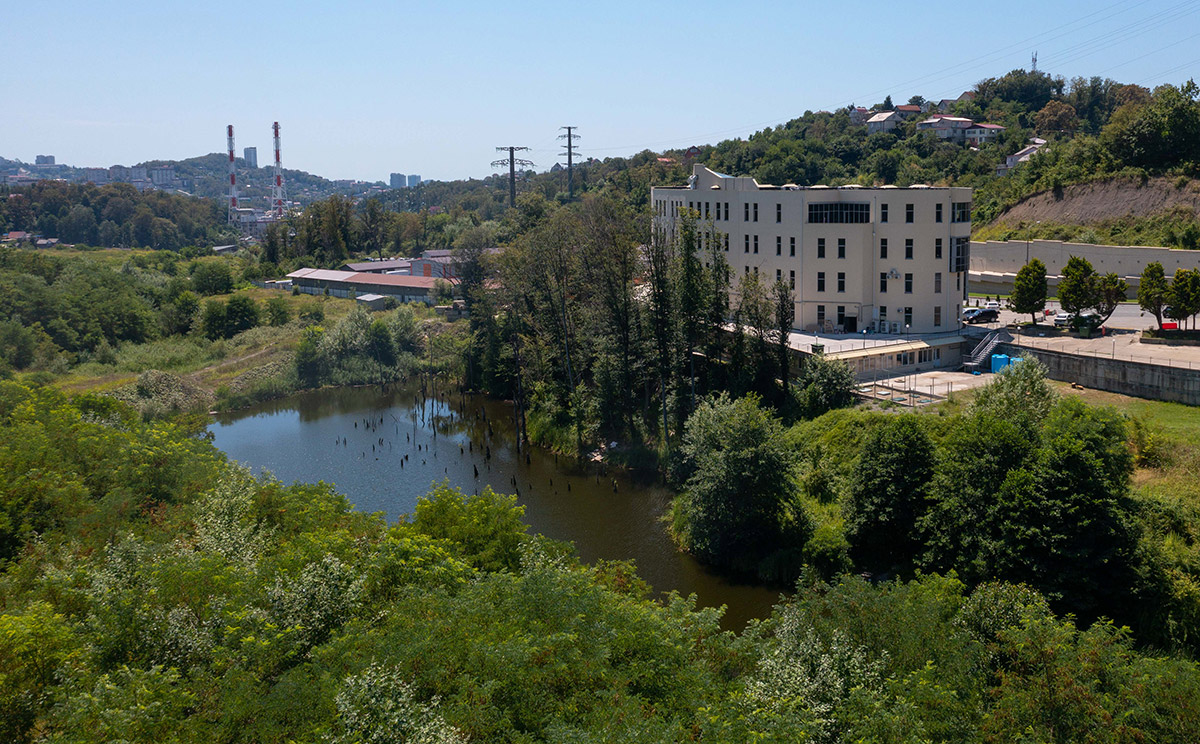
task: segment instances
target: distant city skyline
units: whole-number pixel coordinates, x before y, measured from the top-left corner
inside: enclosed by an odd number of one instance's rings
[[[1036,50],[1039,69],[1064,78],[1100,76],[1143,85],[1178,84],[1200,73],[1200,0],[1109,3],[1012,1],[950,8],[929,4],[866,3],[848,12],[845,6],[748,2],[637,3],[619,0],[595,6],[550,3],[340,4],[335,8],[309,0],[244,4],[132,2],[118,6],[65,0],[54,3],[14,3],[5,10],[6,28],[29,52],[5,56],[6,117],[0,118],[0,156],[33,163],[38,154],[53,154],[58,162],[84,168],[182,159],[225,150],[224,125],[234,124],[238,150],[252,146],[271,152],[271,122],[280,121],[284,166],[330,178],[386,182],[399,168],[438,180],[489,176],[497,145],[524,145],[540,172],[560,161],[559,126],[578,126],[580,159],[618,156],[742,137],[811,111],[878,103],[890,94],[898,104],[917,94],[932,99],[955,96],[981,79],[1028,67]]]

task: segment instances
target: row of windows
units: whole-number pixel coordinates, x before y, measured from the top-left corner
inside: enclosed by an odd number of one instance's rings
[[[866,224],[870,222],[870,203],[831,202],[827,203],[809,203],[808,222],[818,224]],[[712,219],[716,221],[729,221],[729,202],[696,202],[688,201],[687,206],[703,219]],[[971,219],[971,202],[952,202],[951,207],[951,223],[969,223]],[[758,222],[758,202],[745,202],[744,206],[743,222]],[[657,200],[656,213],[660,216],[666,216],[668,203],[677,210],[682,209],[683,201],[673,201]],[[905,222],[911,224],[915,222],[915,204],[905,203]],[[886,224],[889,220],[889,203],[880,203],[879,221]],[[935,206],[935,223],[943,223],[943,204],[938,202]],[[782,204],[775,203],[776,223],[782,223]]]
[[[759,273],[759,267],[746,265],[744,268],[744,274],[750,274],[752,269],[756,277]],[[795,290],[795,271],[789,271],[789,288]],[[781,269],[776,269],[776,282],[781,282],[783,279]],[[709,268],[706,263],[706,268]]]
[[[888,292],[889,280],[889,274],[886,272],[880,272],[879,290],[882,294]],[[913,294],[913,273],[904,273],[904,278],[905,294]],[[936,272],[934,275],[934,293],[939,295],[942,291],[942,272]]]
[[[909,328],[913,323],[914,312],[911,306],[895,308],[898,321],[902,317],[905,329]],[[936,359],[940,359],[940,350],[934,349],[924,349],[918,351],[918,361],[924,363]],[[836,323],[839,327],[844,325],[847,317],[846,306],[836,306]],[[818,304],[816,308],[817,321],[818,325],[824,325],[827,317],[826,305]],[[942,324],[942,310],[941,306],[934,306],[933,311],[933,325],[939,328]],[[885,326],[888,322],[888,309],[885,305],[879,308],[879,323]],[[901,364],[912,364],[912,352],[902,352],[898,357],[897,361]],[[905,358],[903,360],[899,358],[902,354]]]
[[[833,202],[831,203],[809,203],[808,208],[808,222],[816,224],[865,224],[870,222],[870,203]]]

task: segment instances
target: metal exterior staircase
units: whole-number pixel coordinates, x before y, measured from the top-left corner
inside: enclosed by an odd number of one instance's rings
[[[1006,329],[998,329],[987,334],[971,352],[964,361],[963,370],[968,372],[981,371],[988,371],[990,357],[998,345],[1013,340],[1011,335]]]

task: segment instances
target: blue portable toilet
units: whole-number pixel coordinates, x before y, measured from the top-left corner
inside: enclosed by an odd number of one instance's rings
[[[1004,369],[1010,362],[1009,356],[1005,354],[993,354],[991,358],[991,373],[997,373]]]
[[[1017,363],[1023,361],[1023,357],[1012,357],[1009,361],[1009,365],[1012,365]]]

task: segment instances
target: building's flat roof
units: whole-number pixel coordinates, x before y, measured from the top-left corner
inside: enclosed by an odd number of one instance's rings
[[[437,281],[444,281],[454,284],[456,280],[447,278],[366,273],[308,268],[303,268],[287,274],[287,278],[298,279],[305,278],[317,281],[328,281],[362,285],[417,288],[427,289],[433,287]]]
[[[400,268],[405,268],[411,266],[411,259],[403,258],[391,258],[389,259],[350,263],[345,264],[346,270],[361,272],[383,271]]]

